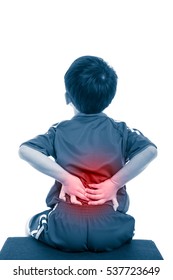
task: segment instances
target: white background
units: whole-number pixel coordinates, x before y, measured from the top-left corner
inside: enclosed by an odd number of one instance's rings
[[[165,259],[171,259],[173,255],[172,250],[172,231],[170,227],[172,222],[172,125],[171,121],[173,84],[172,80],[173,60],[172,52],[173,48],[172,31],[173,22],[171,1],[147,0],[85,0],[42,1],[34,0],[17,0],[13,1],[5,0],[0,2],[0,126],[1,130],[0,139],[1,156],[0,179],[0,248],[8,236],[25,236],[25,225],[29,217],[38,212],[46,209],[45,200],[46,195],[53,183],[52,179],[36,171],[18,157],[18,148],[21,143],[41,133],[45,133],[50,126],[59,121],[72,117],[72,109],[64,104],[64,74],[74,59],[82,55],[94,55],[102,57],[114,67],[119,77],[117,94],[115,100],[105,112],[116,119],[125,121],[130,127],[138,128],[158,146],[158,156],[144,172],[127,185],[131,200],[131,205],[129,211],[136,219],[136,239],[152,239],[156,244]]]

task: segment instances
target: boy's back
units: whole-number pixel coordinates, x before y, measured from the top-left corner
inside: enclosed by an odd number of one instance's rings
[[[80,178],[85,186],[92,183],[100,183],[111,177],[121,169],[128,160],[152,143],[138,131],[132,130],[129,129],[124,122],[117,122],[110,118],[105,113],[89,114],[77,113],[71,120],[63,121],[51,127],[46,134],[40,135],[35,138],[23,143],[43,153],[48,156],[52,156],[59,165],[72,174]],[[118,197],[119,206],[118,210],[125,212],[127,211],[128,199],[125,186],[119,190]],[[52,201],[52,195],[50,195],[47,203],[49,206],[49,201]],[[105,202],[112,205],[112,201]],[[85,202],[78,198],[81,201],[86,204],[86,200]],[[69,198],[67,195],[67,199],[69,202]]]

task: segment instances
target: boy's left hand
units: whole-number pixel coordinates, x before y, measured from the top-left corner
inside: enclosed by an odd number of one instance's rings
[[[109,179],[107,179],[107,180],[98,184],[89,184],[89,188],[90,187],[94,189],[87,188],[86,191],[86,197],[91,200],[87,203],[90,205],[100,205],[106,202],[107,201],[112,200],[114,205],[115,210],[117,209],[118,205],[118,203],[116,197],[117,190],[116,189],[116,185]]]
[[[83,204],[79,201],[78,201],[76,196],[74,195],[70,195],[69,194],[71,203],[81,205]],[[62,185],[61,191],[59,197],[61,200],[66,201],[66,191],[65,193],[64,188]]]
[[[70,198],[71,203],[76,204],[82,205],[82,204],[77,198],[77,197],[87,201],[89,200],[85,195],[85,188],[81,180],[77,177],[69,173],[68,172],[68,176],[66,176],[66,177],[63,184],[62,185],[61,191],[59,197],[61,199],[65,201],[66,201],[65,194],[67,194],[71,197]]]

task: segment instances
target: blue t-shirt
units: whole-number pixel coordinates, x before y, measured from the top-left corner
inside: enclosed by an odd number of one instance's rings
[[[94,183],[98,183],[112,177],[117,172],[132,158],[150,145],[156,146],[138,130],[129,128],[125,122],[119,122],[114,120],[103,113],[95,114],[87,114],[79,113],[69,120],[63,121],[52,126],[47,133],[38,136],[22,144],[24,144],[39,151],[47,156],[53,157],[57,163],[70,173],[80,178],[84,184]],[[58,200],[58,196],[61,184],[55,181],[55,184],[48,195],[47,200],[47,206],[53,206]],[[127,203],[127,198],[126,187],[124,187],[118,191],[119,199],[119,210],[121,211]]]

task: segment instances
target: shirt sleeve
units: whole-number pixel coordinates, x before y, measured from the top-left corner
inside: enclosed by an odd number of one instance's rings
[[[126,126],[126,131],[124,135],[126,135],[125,140],[125,160],[126,162],[131,159],[136,155],[141,152],[146,148],[151,145],[157,148],[155,144],[152,142],[139,131],[140,130],[134,129],[130,129],[130,128]]]
[[[46,155],[47,156],[52,156],[54,159],[56,156],[56,155],[54,147],[54,142],[56,131],[57,124],[55,125],[53,125],[47,132],[47,133],[39,135],[34,138],[22,143],[21,146],[24,145],[26,145]]]

